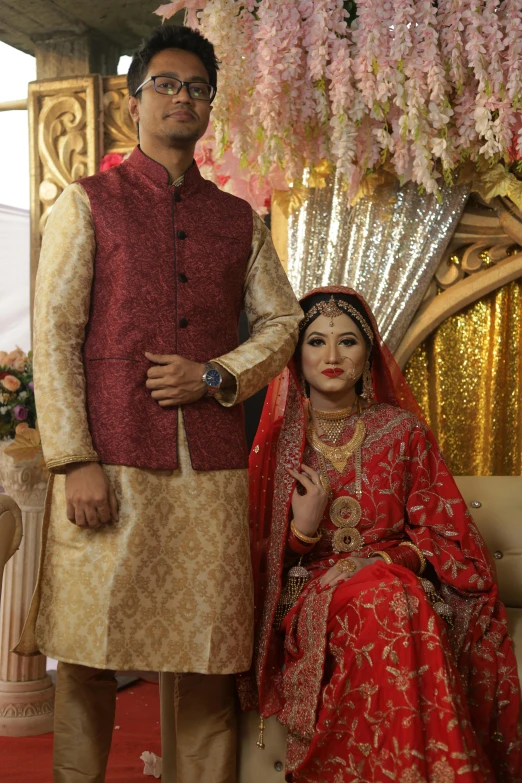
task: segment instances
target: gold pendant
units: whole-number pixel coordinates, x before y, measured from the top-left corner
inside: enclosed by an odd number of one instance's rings
[[[334,533],[333,540],[333,548],[335,552],[343,552],[350,553],[360,549],[363,543],[363,538],[359,531],[355,528],[346,526],[339,529]]]
[[[362,513],[361,505],[356,499],[349,496],[342,496],[333,501],[330,508],[330,519],[338,528],[349,527],[356,527],[361,519]]]

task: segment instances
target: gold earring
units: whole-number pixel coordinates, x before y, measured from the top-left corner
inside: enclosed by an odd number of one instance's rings
[[[300,383],[303,395],[305,399],[308,399],[308,395],[307,384],[305,379],[303,375],[301,373],[300,378]]]
[[[374,396],[374,391],[370,364],[367,358],[365,365],[362,378],[363,386],[361,397],[366,400],[369,401],[373,400]]]

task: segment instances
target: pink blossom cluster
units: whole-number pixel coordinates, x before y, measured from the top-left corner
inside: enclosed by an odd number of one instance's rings
[[[327,160],[345,177],[349,197],[355,194],[362,177],[382,164],[392,165],[403,181],[413,180],[429,193],[437,193],[443,176],[449,182],[455,168],[464,160],[498,162],[522,159],[522,0],[398,0],[358,0],[356,21],[349,27],[342,0],[193,0],[164,7],[173,10],[198,8],[197,25],[215,45],[221,64],[220,83],[214,111],[215,155],[231,151],[241,170],[247,168],[251,176],[270,176],[279,165],[288,181],[301,178],[305,170]]]
[[[277,168],[272,175],[262,177],[256,172],[255,159],[251,161],[252,165],[243,165],[230,146],[223,150],[219,149],[215,134],[211,123],[205,135],[198,143],[196,147],[195,159],[203,177],[215,183],[220,189],[246,200],[261,217],[269,212],[272,190],[281,187],[280,179]]]

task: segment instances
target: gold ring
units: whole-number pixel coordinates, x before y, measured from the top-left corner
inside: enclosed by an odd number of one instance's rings
[[[352,573],[357,570],[357,564],[350,558],[339,560],[336,564],[336,568],[341,572],[345,572]]]

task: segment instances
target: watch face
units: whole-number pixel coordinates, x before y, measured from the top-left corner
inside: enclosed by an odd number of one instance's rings
[[[222,377],[218,370],[214,369],[215,368],[210,368],[205,375],[205,379],[208,386],[212,388],[218,388],[222,381]]]

